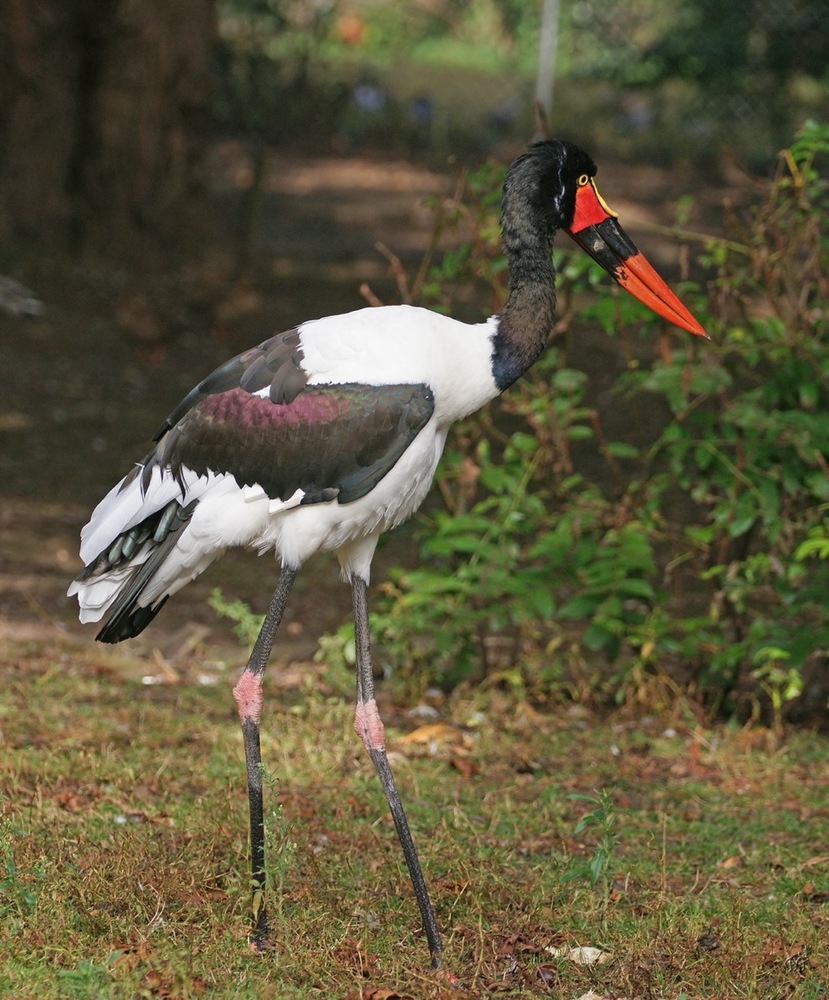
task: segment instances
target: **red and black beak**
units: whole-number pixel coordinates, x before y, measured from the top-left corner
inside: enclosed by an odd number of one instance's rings
[[[575,212],[572,225],[566,230],[576,243],[608,272],[619,285],[656,313],[675,325],[696,335],[707,336],[700,324],[679,300],[636,247],[599,194],[592,177],[577,187]]]

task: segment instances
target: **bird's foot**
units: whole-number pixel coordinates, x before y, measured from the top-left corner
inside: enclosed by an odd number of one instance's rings
[[[264,953],[272,948],[274,944],[270,937],[267,913],[260,894],[258,898],[255,893],[254,898],[254,925],[248,940],[251,951],[256,954]]]
[[[262,931],[256,930],[249,936],[248,941],[250,951],[254,954],[262,954],[271,950],[274,946],[274,942],[269,936],[267,928]]]

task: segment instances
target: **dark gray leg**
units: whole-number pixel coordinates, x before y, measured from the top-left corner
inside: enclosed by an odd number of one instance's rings
[[[264,895],[265,887],[265,859],[262,769],[260,739],[260,723],[262,708],[263,676],[273,644],[297,570],[290,567],[284,567],[250,657],[233,691],[241,722],[246,760],[249,804],[253,925],[251,945],[254,950],[265,948],[268,924]]]
[[[355,629],[357,695],[355,718],[355,730],[362,741],[375,767],[389,805],[417,899],[434,968],[439,966],[442,946],[433,910],[404,811],[386,755],[384,729],[375,700],[371,661],[366,581],[356,575],[351,577]]]

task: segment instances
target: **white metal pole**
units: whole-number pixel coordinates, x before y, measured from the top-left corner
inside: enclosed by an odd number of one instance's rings
[[[539,43],[539,52],[535,96],[536,103],[543,109],[547,121],[551,121],[558,30],[559,0],[543,0],[542,15]]]

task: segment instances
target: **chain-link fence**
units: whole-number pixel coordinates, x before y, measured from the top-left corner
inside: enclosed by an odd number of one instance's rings
[[[556,36],[552,130],[584,141],[615,145],[621,154],[631,149],[667,157],[690,136],[701,155],[716,154],[726,144],[745,157],[765,159],[786,141],[803,117],[824,115],[828,109],[829,12],[823,0],[633,0],[433,0],[223,0],[217,108],[224,127],[259,132],[266,141],[297,141],[336,148],[397,147],[411,154],[492,149],[502,142],[523,141],[531,134],[543,11]]]

